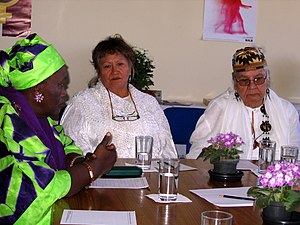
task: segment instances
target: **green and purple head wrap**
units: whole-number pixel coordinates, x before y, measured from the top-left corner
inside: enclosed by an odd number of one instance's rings
[[[42,39],[36,34],[30,34],[27,38],[17,41],[14,46],[5,51],[7,52],[1,51],[0,54],[0,85],[6,87],[13,87],[17,90],[22,90],[27,89],[36,85],[40,83],[58,71],[61,67],[65,65],[65,62],[61,56],[54,47],[46,42]]]
[[[46,154],[45,161],[48,165],[54,169],[63,169],[66,167],[65,162],[65,155],[63,145],[55,137],[47,118],[42,117],[42,118],[36,116],[31,106],[23,94],[19,90],[27,89],[40,83],[58,71],[65,63],[61,56],[53,46],[45,42],[37,34],[31,34],[26,38],[19,41],[12,47],[5,51],[0,51],[0,95],[6,97],[13,105],[17,105],[21,109],[16,108],[18,115],[31,129],[34,133],[43,143],[49,149],[44,153]],[[25,129],[16,126],[14,129]]]

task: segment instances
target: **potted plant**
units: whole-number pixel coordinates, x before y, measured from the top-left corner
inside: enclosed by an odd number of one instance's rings
[[[260,176],[259,179],[261,186],[256,187],[252,187],[247,191],[248,196],[255,197],[255,202],[256,206],[263,209],[263,218],[268,220],[279,221],[288,221],[291,217],[291,212],[300,205],[300,192],[299,188],[300,182],[300,170],[299,165],[287,162],[277,162],[277,163],[268,167],[265,173]]]
[[[153,70],[156,68],[154,67],[152,58],[150,58],[148,54],[148,50],[142,49],[143,48],[134,47],[134,49],[136,56],[136,60],[134,64],[134,74],[130,82],[133,85],[138,89],[142,91],[146,91],[149,90],[149,86],[150,86],[154,85],[153,78]]]
[[[210,162],[215,166],[213,170],[215,173],[226,174],[232,174],[236,173],[236,166],[239,160],[240,156],[239,154],[243,152],[238,149],[243,143],[242,139],[240,136],[231,132],[229,133],[220,133],[208,140],[208,143],[212,144],[207,147],[203,148],[201,153],[200,153],[199,157],[202,157],[204,161],[210,158]]]

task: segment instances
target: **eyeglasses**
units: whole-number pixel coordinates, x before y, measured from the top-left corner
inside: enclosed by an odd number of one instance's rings
[[[244,78],[240,79],[241,80],[236,79],[236,82],[241,86],[249,86],[251,82],[252,81],[253,81],[255,85],[260,85],[264,84],[267,77],[266,78],[266,74],[265,76],[256,77],[252,80]]]
[[[130,91],[129,90],[129,95],[134,106],[135,110],[133,112],[126,115],[115,115],[114,112],[111,98],[110,93],[108,89],[105,90],[107,90],[110,102],[112,117],[112,119],[119,122],[128,121],[134,121],[139,119],[140,117],[140,116],[136,107],[136,105],[131,95]]]

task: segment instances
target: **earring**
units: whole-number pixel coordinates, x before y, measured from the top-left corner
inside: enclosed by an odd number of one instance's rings
[[[268,87],[266,90],[267,97],[269,98],[270,101],[270,91]]]
[[[41,103],[42,102],[44,98],[43,94],[38,91],[37,90],[34,98],[34,99],[37,103]]]
[[[128,83],[131,83],[132,81],[132,74],[130,74],[128,78]]]
[[[240,97],[238,93],[239,92],[235,92],[234,94],[237,101],[240,101]]]
[[[21,112],[21,106],[19,105],[15,102],[13,102],[13,106],[17,112]]]

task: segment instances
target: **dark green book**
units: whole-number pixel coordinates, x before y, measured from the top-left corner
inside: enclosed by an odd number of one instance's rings
[[[109,173],[106,174],[101,177],[106,178],[132,178],[139,177],[141,176],[143,172],[142,169],[136,166],[114,166]]]

